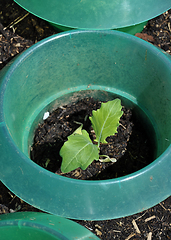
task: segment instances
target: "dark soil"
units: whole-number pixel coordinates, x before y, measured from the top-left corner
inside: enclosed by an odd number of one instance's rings
[[[13,57],[29,47],[38,41],[44,38],[57,33],[57,31],[51,26],[46,22],[34,16],[26,11],[20,7],[14,2],[11,0],[0,0],[0,53],[1,51],[0,58],[0,69],[13,58]]]
[[[142,122],[137,119],[130,109],[122,108],[123,114],[120,120],[120,124],[115,135],[107,138],[108,144],[100,144],[100,155],[107,155],[111,158],[115,158],[118,162],[114,163],[103,163],[95,160],[85,171],[79,168],[69,173],[63,174],[60,169],[62,160],[59,151],[69,135],[70,135],[80,126],[77,122],[82,123],[84,128],[89,134],[93,141],[95,138],[94,132],[91,126],[91,123],[88,117],[92,115],[92,110],[96,110],[100,108],[102,102],[92,99],[94,98],[87,98],[81,100],[76,103],[61,107],[52,112],[48,118],[43,123],[39,125],[35,132],[34,143],[31,149],[31,159],[41,166],[48,170],[64,176],[79,179],[99,180],[106,179],[110,179],[123,176],[134,172],[146,166],[154,160],[154,149],[145,129],[146,129]]]
[[[171,196],[169,198],[155,206],[143,212],[127,217],[114,220],[102,221],[76,221],[96,234],[100,239],[104,240],[108,239],[109,240],[115,239],[122,240],[152,239],[160,240],[171,239]],[[32,45],[33,44],[38,41],[53,34],[58,33],[51,26],[44,21],[28,13],[11,0],[0,0],[0,69],[2,69],[13,57]],[[165,13],[149,21],[141,34],[138,33],[137,36],[142,38],[161,48],[171,54],[171,9]],[[0,186],[0,214],[11,212],[24,211],[40,211],[24,202],[12,193],[1,183]],[[136,222],[138,229],[134,227]],[[127,145],[127,152],[128,150],[128,143]]]

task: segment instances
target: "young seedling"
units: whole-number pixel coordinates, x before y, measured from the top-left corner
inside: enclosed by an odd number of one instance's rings
[[[119,121],[123,113],[121,110],[122,108],[120,99],[114,99],[116,100],[109,101],[101,104],[101,108],[96,111],[94,109],[92,112],[92,116],[89,118],[92,124],[96,137],[95,142],[97,142],[97,145],[92,142],[87,131],[82,129],[82,125],[72,134],[68,138],[68,139],[61,148],[60,153],[62,159],[61,172],[66,173],[72,171],[79,167],[84,170],[95,160],[99,160],[105,162],[111,161],[113,162],[117,161],[113,158],[112,159],[105,155],[99,155],[100,149],[100,143],[107,143],[106,138],[117,133],[117,128],[119,125]],[[102,157],[105,159],[98,159]]]

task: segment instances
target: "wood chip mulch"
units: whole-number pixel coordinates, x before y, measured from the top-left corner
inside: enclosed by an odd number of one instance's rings
[[[9,30],[4,30],[4,28],[2,24],[0,22],[0,65],[0,69],[15,56],[24,50],[28,48],[32,45],[33,45],[33,41],[31,40],[23,39],[25,38],[21,37],[20,36],[15,34]]]

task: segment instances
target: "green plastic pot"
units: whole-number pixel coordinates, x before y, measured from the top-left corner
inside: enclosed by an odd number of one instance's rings
[[[98,240],[99,238],[92,234],[89,230],[78,224],[69,220],[59,217],[50,215],[50,214],[31,212],[19,212],[17,213],[13,213],[0,215],[0,232],[1,240],[34,240],[32,239],[41,240],[81,240],[83,239],[88,240],[92,239],[93,240]]]
[[[69,4],[67,0],[52,0],[50,1],[46,0],[42,0],[41,3],[37,0],[15,0],[19,5],[31,13],[53,24],[58,28],[62,30],[81,29],[104,30],[115,29],[119,29],[128,33],[134,34],[142,31],[144,26],[148,20],[157,16],[171,8],[171,4],[170,0],[155,0],[157,1],[151,0],[138,1],[136,0],[110,0],[106,2],[105,0],[100,1],[98,0],[80,0],[82,1],[73,0]]]
[[[69,218],[76,219],[99,220],[117,218],[140,212],[155,205],[170,196],[171,190],[171,148],[170,144],[171,138],[171,62],[170,57],[151,44],[131,35],[116,31],[71,31],[52,36],[39,42],[20,55],[0,72],[0,160],[1,164],[0,173],[0,180],[15,194],[28,203],[47,212]],[[119,178],[109,180],[95,181],[76,180],[57,175],[42,168],[30,160],[29,151],[33,138],[35,129],[39,121],[43,121],[44,113],[60,106],[88,96],[92,96],[101,100],[107,100],[119,97],[125,105],[132,106],[140,110],[144,122],[146,118],[153,128],[149,128],[149,134],[155,139],[156,153],[156,160],[146,167],[132,174]]]

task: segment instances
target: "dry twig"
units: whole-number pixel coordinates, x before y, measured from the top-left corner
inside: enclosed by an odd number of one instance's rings
[[[142,234],[141,233],[134,219],[133,218],[132,223],[135,229],[138,234]]]

